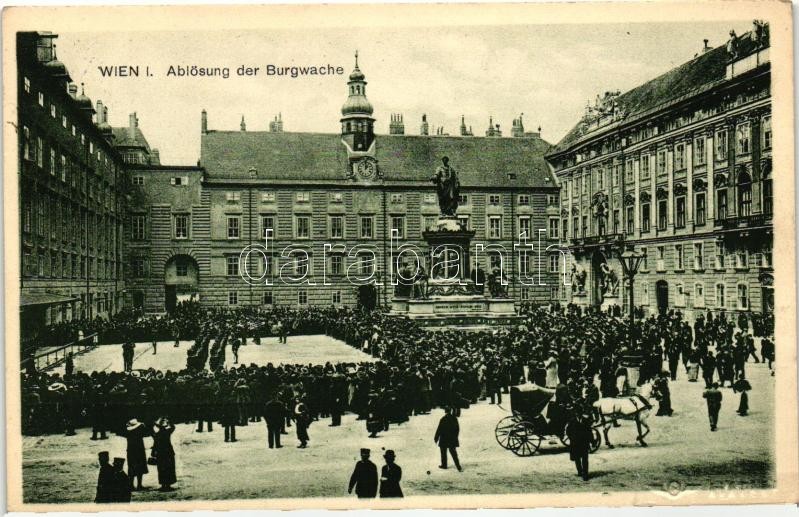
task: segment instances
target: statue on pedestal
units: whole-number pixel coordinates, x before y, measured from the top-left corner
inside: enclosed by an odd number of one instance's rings
[[[454,168],[449,165],[449,158],[445,155],[442,159],[443,165],[438,167],[435,174],[430,180],[436,185],[439,204],[442,216],[455,216],[458,205],[460,185],[457,173]]]

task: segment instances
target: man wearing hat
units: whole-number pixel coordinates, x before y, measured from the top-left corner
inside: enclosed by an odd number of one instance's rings
[[[286,414],[286,409],[284,405],[280,400],[276,393],[269,402],[265,405],[264,412],[264,418],[266,422],[268,437],[268,442],[269,448],[281,448],[280,439],[281,430]]]
[[[449,452],[458,471],[462,471],[457,452],[457,448],[459,445],[459,425],[457,417],[453,413],[452,407],[445,408],[446,414],[441,418],[434,437],[434,442],[438,444],[440,450],[441,462],[438,468],[447,469],[447,452]]]
[[[144,442],[144,437],[149,434],[144,425],[134,418],[129,421],[126,425],[125,434],[127,441],[127,450],[128,472],[130,487],[133,490],[134,477],[137,482],[135,490],[143,490],[142,481],[143,475],[149,472],[147,464],[146,452]]]
[[[377,468],[375,464],[369,460],[370,450],[366,448],[360,449],[361,460],[357,462],[349,482],[348,493],[352,493],[354,488],[358,498],[375,498],[377,494],[378,484]]]
[[[399,483],[402,476],[402,469],[395,462],[396,453],[392,450],[387,450],[384,456],[386,463],[381,469],[380,488],[379,492],[381,498],[404,497]]]
[[[592,437],[591,424],[591,415],[578,413],[567,425],[566,432],[569,440],[570,454],[570,458],[575,464],[577,469],[577,473],[584,481],[588,481],[589,477],[588,468],[588,459]]]
[[[109,451],[103,451],[98,454],[98,460],[100,468],[98,477],[95,501],[97,503],[106,503],[113,502],[113,496],[112,492],[114,475],[114,470],[109,461]]]
[[[715,382],[703,392],[703,397],[707,402],[708,412],[711,431],[717,431],[718,416],[720,411],[722,399],[722,393],[718,390],[719,384]]]

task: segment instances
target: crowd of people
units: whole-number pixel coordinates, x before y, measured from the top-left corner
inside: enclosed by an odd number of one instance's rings
[[[343,413],[355,413],[370,437],[389,430],[390,424],[402,424],[414,415],[429,413],[435,407],[447,408],[454,416],[483,398],[499,404],[511,385],[527,382],[558,389],[550,414],[579,419],[591,412],[597,398],[624,395],[631,385],[654,381],[654,395],[660,403],[658,415],[672,415],[669,384],[684,372],[689,381],[697,381],[700,369],[708,390],[716,383],[742,392],[739,414],[746,415],[746,363],[750,356],[773,367],[774,347],[770,334],[763,338],[759,358],[749,326],[762,330],[770,325],[763,317],[728,319],[724,313],[701,315],[691,325],[678,311],[637,319],[632,327],[616,311],[585,310],[575,306],[523,307],[521,325],[487,331],[425,330],[412,321],[388,316],[383,312],[330,307],[298,310],[284,307],[230,311],[205,309],[196,304],[183,306],[169,318],[132,317],[129,313],[105,325],[125,338],[119,342],[147,341],[161,337],[191,340],[185,368],[178,370],[141,370],[80,372],[68,367],[65,374],[27,371],[22,375],[24,434],[74,433],[77,426],[92,426],[92,439],[106,439],[108,431],[125,436],[131,421],[141,422],[144,429],[150,429],[165,416],[174,424],[196,423],[198,432],[213,429],[214,422],[224,427],[224,441],[236,442],[236,427],[266,421],[270,447],[281,447],[280,438],[294,425],[300,447],[307,447],[311,422],[330,417],[330,426],[340,426]],[[315,364],[237,364],[239,346],[259,346],[262,337],[325,333],[373,356],[374,361]],[[228,344],[233,354],[233,364],[225,367]],[[446,463],[446,449],[442,448],[442,463]]]

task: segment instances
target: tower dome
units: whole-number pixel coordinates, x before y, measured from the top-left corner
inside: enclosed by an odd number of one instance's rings
[[[66,68],[64,64],[57,59],[56,52],[56,47],[57,46],[53,45],[53,59],[43,64],[46,71],[52,76],[56,78],[68,79],[69,75]]]
[[[76,103],[80,109],[91,109],[93,108],[91,99],[85,95],[85,90],[84,85],[85,84],[81,83],[81,93],[76,98]]]
[[[341,130],[343,140],[351,151],[360,153],[367,152],[371,147],[374,140],[374,120],[372,116],[374,109],[366,96],[366,83],[365,76],[358,67],[358,52],[355,51],[355,66],[347,81],[348,97],[342,107]]]
[[[371,115],[373,112],[373,107],[366,97],[366,83],[365,76],[358,67],[358,54],[356,50],[355,57],[355,66],[349,77],[348,85],[349,91],[349,95],[341,110],[342,116],[346,117],[349,115]]]

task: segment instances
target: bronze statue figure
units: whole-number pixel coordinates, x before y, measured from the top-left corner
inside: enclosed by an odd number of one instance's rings
[[[449,158],[445,155],[442,159],[443,165],[438,167],[435,174],[430,180],[436,185],[441,215],[446,216],[455,216],[458,205],[460,185],[457,174],[454,168],[449,165]]]

